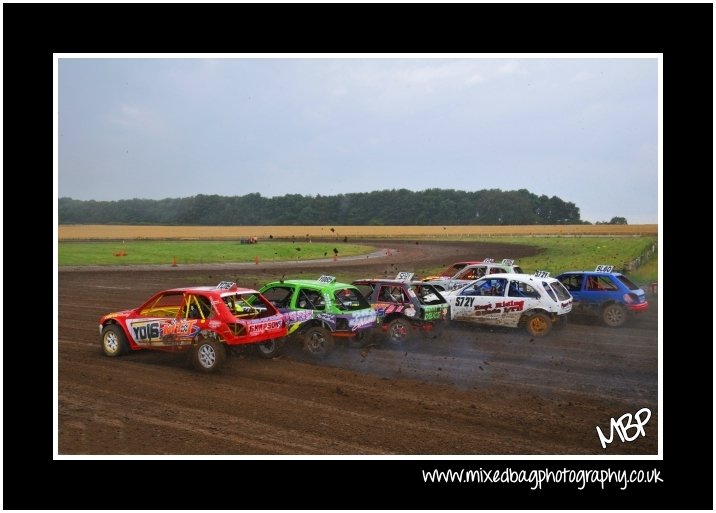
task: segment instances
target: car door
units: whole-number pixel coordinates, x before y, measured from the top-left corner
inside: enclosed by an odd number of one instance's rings
[[[138,311],[138,317],[128,322],[129,333],[136,344],[142,346],[173,346],[188,341],[200,331],[199,320],[205,319],[211,315],[212,309],[210,301],[206,297],[172,291],[161,295]]]
[[[504,290],[506,283],[506,279],[485,277],[464,288],[455,296],[451,300],[451,319],[480,324],[487,324],[496,325],[501,323],[502,315],[502,308],[495,306],[504,300]]]
[[[503,314],[503,324],[515,327],[517,326],[524,312],[532,310],[540,307],[541,295],[537,289],[525,281],[514,278],[511,278],[507,290],[507,294],[503,301],[498,306],[502,308]]]
[[[618,290],[616,286],[611,280],[609,275],[595,273],[585,275],[582,291],[579,298],[579,302],[581,309],[588,309],[594,312],[599,311],[604,303],[610,299],[614,294]]]

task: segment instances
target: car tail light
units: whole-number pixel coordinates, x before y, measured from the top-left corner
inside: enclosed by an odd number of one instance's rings
[[[624,301],[628,304],[634,303],[638,302],[638,298],[639,297],[634,294],[630,293],[626,293],[623,297]]]

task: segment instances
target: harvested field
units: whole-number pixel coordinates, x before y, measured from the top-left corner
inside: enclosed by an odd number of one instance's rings
[[[232,240],[255,236],[260,239],[277,238],[305,237],[334,239],[346,237],[377,238],[464,238],[486,236],[498,236],[595,235],[656,235],[658,231],[655,224],[647,225],[540,225],[518,226],[135,226],[113,225],[61,225],[58,229],[59,240],[146,239],[181,239]]]

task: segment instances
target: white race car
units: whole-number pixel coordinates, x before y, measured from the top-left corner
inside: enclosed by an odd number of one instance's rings
[[[504,259],[499,263],[495,263],[493,259],[485,259],[484,261],[470,264],[463,267],[457,271],[454,275],[447,277],[442,276],[425,278],[423,281],[428,282],[441,291],[447,291],[459,289],[473,281],[488,275],[499,273],[523,273],[522,269],[510,259]]]
[[[562,327],[566,325],[566,314],[572,310],[572,297],[567,289],[557,280],[553,278],[513,273],[500,273],[488,275],[458,289],[443,294],[450,304],[450,320],[480,324],[513,327],[525,327],[530,335],[537,337],[547,335],[553,327]]]

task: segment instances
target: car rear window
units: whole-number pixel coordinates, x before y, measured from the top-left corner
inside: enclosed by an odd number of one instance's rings
[[[618,275],[617,277],[621,283],[622,283],[626,286],[631,290],[636,290],[640,288],[625,276],[621,275]]]
[[[559,281],[555,281],[550,284],[552,289],[553,289],[560,301],[564,301],[570,299],[570,295],[566,288]]]
[[[547,293],[553,301],[557,302],[557,299],[554,292],[551,288],[547,282],[543,281],[542,284],[543,287]]]

